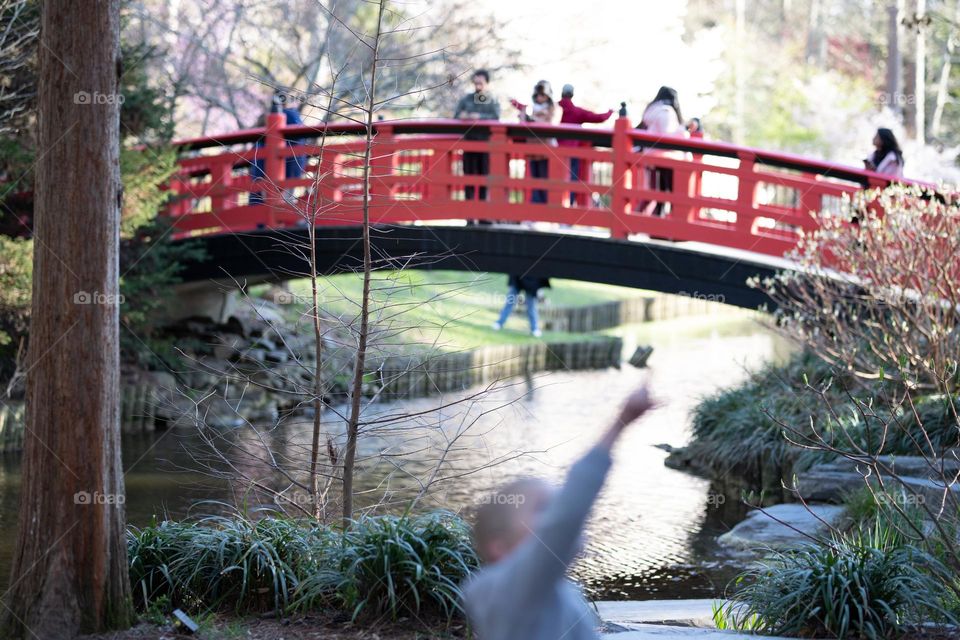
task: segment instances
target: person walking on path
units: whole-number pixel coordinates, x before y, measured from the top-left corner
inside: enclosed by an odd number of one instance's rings
[[[537,306],[538,298],[541,289],[550,287],[549,279],[522,275],[510,275],[508,279],[508,292],[506,300],[498,319],[491,327],[498,331],[503,328],[510,316],[517,302],[520,293],[523,292],[525,305],[531,333],[535,337],[540,337],[542,333],[539,327],[539,319]]]
[[[656,407],[647,388],[643,387],[628,396],[613,421],[593,448],[570,468],[564,485],[558,492],[540,478],[523,478],[509,483],[487,497],[477,511],[473,531],[474,543],[485,566],[467,578],[462,588],[464,609],[478,638],[482,640],[597,640],[598,619],[578,588],[566,580],[566,573],[580,549],[583,530],[612,463],[612,451],[626,428]]]
[[[604,113],[594,112],[577,106],[573,103],[574,87],[570,84],[565,84],[562,89],[561,99],[558,103],[562,110],[560,124],[572,124],[581,125],[585,123],[602,123],[609,119],[613,113],[612,108]],[[590,168],[589,161],[581,161],[581,158],[571,157],[569,163],[570,182],[577,183],[585,181],[589,177]],[[590,147],[589,141],[559,140],[557,146],[566,147]],[[581,205],[586,203],[586,194],[570,192],[570,205]]]
[[[500,120],[500,104],[489,88],[490,80],[490,73],[484,69],[477,69],[472,76],[474,92],[466,94],[459,100],[454,111],[454,118],[465,120]],[[469,176],[485,176],[489,174],[489,152],[464,151],[462,160],[463,166],[463,174]],[[464,187],[464,198],[471,201],[478,192],[480,200],[487,200],[487,187],[482,185],[478,189],[473,184]],[[485,132],[469,130],[464,136],[464,140],[487,140],[489,136]]]

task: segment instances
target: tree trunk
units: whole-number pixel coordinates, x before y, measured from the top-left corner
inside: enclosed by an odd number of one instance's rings
[[[39,49],[38,159],[36,164],[33,297],[27,381],[27,416],[17,540],[4,621],[5,637],[57,638],[128,626],[132,617],[124,526],[124,493],[119,442],[118,248],[120,211],[119,136],[119,0],[45,0],[42,5],[42,45]]]
[[[344,454],[342,485],[342,521],[345,529],[353,517],[353,485],[363,386],[363,377],[368,344],[370,295],[372,262],[370,231],[371,181],[371,164],[373,157],[373,132],[376,104],[376,88],[382,25],[386,0],[380,0],[372,49],[372,59],[369,72],[370,83],[365,102],[366,128],[363,173],[363,212],[362,233],[363,255],[363,285],[357,349],[354,362],[353,380],[351,384],[351,407],[348,421]]]
[[[916,0],[916,25],[914,90],[915,100],[914,126],[916,141],[922,144],[925,142],[926,122],[926,103],[925,99],[926,93],[926,27],[923,22],[926,12],[926,0]]]
[[[821,0],[811,0],[809,9],[807,31],[806,52],[806,59],[819,67],[824,67],[826,60],[826,39],[823,29],[823,9]]]
[[[900,22],[903,11],[902,6],[903,0],[891,0],[888,7],[888,22],[887,45],[888,45],[886,71],[886,90],[887,104],[901,118],[903,112],[902,85],[903,63],[900,45]]]
[[[952,58],[956,48],[957,40],[956,31],[951,29],[945,44],[943,58],[935,104],[930,129],[930,133],[933,138],[939,138],[941,132],[943,113],[949,98],[949,80],[952,70]],[[960,25],[960,2],[955,1],[954,6],[955,21]]]
[[[744,48],[746,44],[746,37],[745,0],[735,0],[735,38],[736,46],[734,54],[734,73],[735,81],[733,137],[733,143],[741,145],[745,143],[745,92],[746,80],[745,75]]]

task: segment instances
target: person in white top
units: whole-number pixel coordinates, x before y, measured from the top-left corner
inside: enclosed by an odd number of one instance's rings
[[[551,124],[554,120],[556,109],[552,94],[552,86],[547,80],[540,80],[534,87],[529,115],[526,111],[526,106],[515,100],[510,101],[518,111],[521,121]],[[546,155],[527,156],[527,168],[529,177],[543,179],[548,178],[548,159]],[[547,202],[547,191],[540,189],[532,189],[529,202],[542,204]],[[534,140],[552,146],[557,146],[557,140],[552,137]]]
[[[670,136],[689,137],[681,112],[677,91],[670,87],[662,86],[654,99],[645,109],[640,123],[637,128],[661,136]],[[654,167],[645,171],[645,186],[659,191],[673,192],[673,169]],[[661,216],[668,212],[665,203],[649,202],[641,204],[641,210],[650,215]],[[647,155],[683,159],[687,156],[682,152],[651,148],[646,151]]]
[[[865,168],[872,171],[895,178],[902,178],[904,162],[903,155],[897,140],[892,131],[886,128],[879,128],[873,140],[875,150],[868,158],[864,159]]]

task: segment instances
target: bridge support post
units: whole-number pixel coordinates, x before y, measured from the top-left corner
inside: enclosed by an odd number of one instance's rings
[[[285,179],[285,159],[283,155],[286,148],[286,142],[283,135],[286,119],[284,113],[269,113],[267,117],[266,131],[264,138],[264,170],[266,185],[264,192],[264,202],[268,217],[267,226],[272,227],[276,226],[276,211],[283,206],[282,194],[283,190],[282,184]]]
[[[632,185],[630,155],[632,147],[628,133],[630,126],[627,116],[621,116],[615,121],[612,139],[613,155],[612,188],[610,203],[611,215],[612,219],[610,223],[611,237],[625,239],[629,236],[629,228],[626,217],[629,213],[629,199],[628,192]]]

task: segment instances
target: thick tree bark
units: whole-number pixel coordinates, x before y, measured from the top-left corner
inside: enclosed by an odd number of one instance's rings
[[[128,626],[132,617],[124,528],[123,485],[119,438],[118,254],[120,209],[119,138],[119,0],[45,0],[42,5],[38,118],[39,140],[35,192],[35,230],[32,317],[27,379],[27,417],[17,541],[5,616],[5,637],[63,638],[86,632]]]

